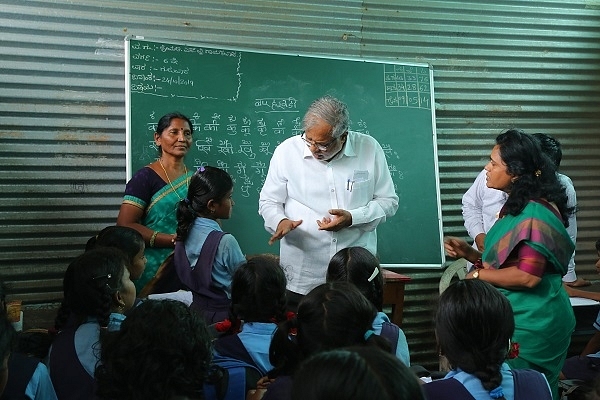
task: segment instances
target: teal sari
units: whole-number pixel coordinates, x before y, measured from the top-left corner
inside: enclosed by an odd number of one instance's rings
[[[192,170],[174,180],[171,187],[168,183],[153,195],[149,204],[135,196],[125,195],[123,203],[131,204],[144,210],[144,214],[141,221],[141,224],[155,231],[162,233],[173,234],[176,232],[177,224],[176,213],[178,204],[180,200],[186,198],[188,189],[189,180],[193,174]],[[152,248],[146,245],[145,254],[147,261],[146,267],[141,277],[134,282],[138,293],[154,276],[160,265],[173,250],[171,247],[159,248]]]
[[[575,325],[575,319],[568,295],[562,285],[562,276],[566,271],[572,253],[575,247],[561,221],[551,210],[539,202],[530,201],[521,214],[515,216],[507,215],[497,221],[487,235],[485,241],[485,250],[482,257],[485,266],[498,269],[502,268],[513,249],[522,241],[544,255],[547,261],[546,270],[539,284],[530,289],[515,290],[502,288],[498,288],[509,300],[513,308],[515,320],[515,332],[512,340],[520,344],[519,357],[506,361],[514,369],[529,368],[544,373],[550,385],[554,399],[558,400],[558,376],[565,359]]]

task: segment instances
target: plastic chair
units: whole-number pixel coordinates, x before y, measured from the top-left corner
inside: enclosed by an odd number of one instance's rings
[[[455,261],[449,265],[443,273],[439,283],[439,293],[441,294],[451,283],[454,277],[457,276],[460,280],[464,279],[467,273],[466,267],[467,263],[467,259],[462,258]]]

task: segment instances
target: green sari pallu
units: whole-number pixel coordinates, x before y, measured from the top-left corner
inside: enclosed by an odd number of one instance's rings
[[[513,341],[520,344],[519,357],[507,361],[513,369],[529,368],[544,373],[549,382],[554,399],[558,400],[558,376],[565,359],[575,325],[575,319],[568,295],[562,285],[562,275],[566,273],[568,264],[575,247],[564,227],[561,220],[544,205],[531,200],[519,216],[506,215],[496,223],[488,233],[485,240],[485,250],[482,258],[485,264],[497,269],[501,268],[514,248],[520,243],[524,242],[542,254],[547,260],[546,270],[539,284],[530,289],[515,290],[499,288],[512,304],[515,320],[515,330]]]
[[[189,180],[194,173],[189,171],[173,181],[172,186],[168,184],[163,187],[152,196],[150,204],[146,205],[144,201],[134,196],[125,195],[124,202],[135,206],[144,209],[144,215],[141,221],[141,224],[157,232],[169,234],[175,234],[177,227],[177,223],[176,214],[179,201],[187,197],[188,185]],[[146,245],[145,254],[147,261],[146,267],[141,277],[134,282],[138,293],[153,278],[161,264],[169,254],[173,251],[173,247],[157,248],[152,248]]]

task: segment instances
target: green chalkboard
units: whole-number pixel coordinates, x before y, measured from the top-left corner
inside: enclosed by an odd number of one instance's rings
[[[432,70],[426,65],[373,62],[369,61],[269,53],[235,49],[217,48],[187,43],[164,43],[129,37],[126,42],[127,152],[127,176],[157,158],[153,135],[158,119],[168,112],[179,111],[190,117],[194,125],[194,146],[185,159],[189,168],[210,165],[226,169],[235,180],[233,218],[223,222],[224,229],[235,235],[246,254],[265,252],[278,253],[278,246],[267,245],[269,236],[258,213],[258,198],[274,148],[285,139],[301,132],[301,120],[309,104],[324,94],[333,95],[348,104],[351,120],[350,129],[369,134],[378,139],[384,150],[400,201],[398,213],[378,228],[378,250],[381,261],[388,267],[440,267],[444,264],[434,116]]]

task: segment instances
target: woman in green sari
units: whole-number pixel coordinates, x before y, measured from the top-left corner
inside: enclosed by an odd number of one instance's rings
[[[175,235],[177,224],[176,216],[177,204],[186,197],[190,178],[194,171],[188,171],[183,159],[191,147],[193,126],[189,118],[182,114],[175,112],[163,116],[159,121],[154,136],[154,140],[159,150],[159,159],[138,170],[127,184],[123,201],[117,219],[117,225],[128,226],[137,230],[144,238],[146,245],[145,254],[148,261],[143,275],[135,282],[138,293],[154,275],[162,262],[173,251]]]
[[[463,240],[451,237],[445,239],[444,246],[449,257],[465,258],[474,264],[474,268],[465,278],[485,280],[495,286],[510,300],[515,316],[515,330],[513,341],[520,344],[519,357],[507,361],[511,368],[530,368],[544,373],[550,385],[554,400],[558,399],[558,376],[566,356],[575,320],[568,296],[562,285],[561,278],[566,271],[574,246],[565,228],[569,216],[574,210],[567,208],[567,196],[557,177],[554,165],[544,154],[535,138],[519,130],[513,129],[498,135],[487,166],[487,186],[508,193],[508,200],[500,212],[499,219],[488,233],[485,239],[483,255]]]

